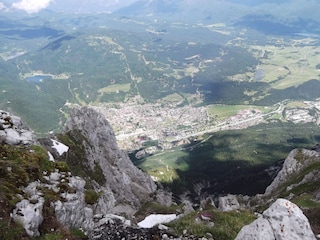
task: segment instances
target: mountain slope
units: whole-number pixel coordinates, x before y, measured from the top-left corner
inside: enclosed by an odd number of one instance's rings
[[[66,160],[71,170],[79,167],[78,164],[82,165],[85,170],[90,172],[94,179],[99,175],[99,179],[96,179],[99,184],[101,184],[102,196],[101,206],[97,206],[103,212],[124,213],[130,216],[133,213],[144,203],[151,200],[151,196],[156,192],[156,186],[151,177],[134,166],[127,154],[118,149],[116,139],[112,128],[103,115],[90,108],[85,107],[73,110],[66,124],[65,133],[71,143],[76,147],[84,150],[85,162],[79,162],[81,156],[77,150],[72,148],[69,153]]]
[[[255,209],[264,209],[277,198],[284,198],[289,200],[298,205],[309,219],[312,228],[315,233],[320,232],[320,224],[319,220],[320,212],[320,155],[319,148],[315,146],[314,150],[302,149],[301,148],[292,150],[285,159],[283,166],[271,184],[266,189],[265,194],[256,196],[248,203]]]

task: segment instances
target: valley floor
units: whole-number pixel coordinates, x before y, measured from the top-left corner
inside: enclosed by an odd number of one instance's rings
[[[107,104],[103,104],[96,108],[104,114],[114,129],[120,148],[130,151],[144,147],[146,142],[154,142],[163,149],[169,149],[187,143],[189,138],[201,138],[205,134],[227,130],[242,129],[262,123],[266,123],[274,121],[291,122],[295,124],[300,123],[314,123],[319,124],[320,120],[320,101],[292,101],[286,100],[269,107],[238,105],[231,106],[225,105],[210,105],[206,107],[195,107],[191,106],[177,107],[173,105],[168,105],[164,107],[159,104],[138,104],[134,102],[122,104],[117,104],[116,108]]]

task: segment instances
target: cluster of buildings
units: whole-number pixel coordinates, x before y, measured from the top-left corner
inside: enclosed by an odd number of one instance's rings
[[[170,105],[164,106],[160,104],[130,104],[120,103],[116,106],[112,106],[105,105],[99,108],[113,127],[119,144],[121,149],[136,149],[143,144],[149,141],[168,142],[174,142],[180,140],[190,133],[196,132],[208,123],[209,119],[209,115],[205,107],[198,107],[186,106],[178,108]]]
[[[139,104],[135,102],[125,103],[121,103],[110,105],[106,104],[99,107],[99,111],[103,113],[114,129],[120,149],[129,150],[140,149],[143,147],[158,147],[162,149],[169,149],[186,143],[190,137],[194,137],[209,132],[214,132],[223,130],[242,129],[264,122],[275,114],[282,116],[279,120],[286,121],[290,121],[294,123],[304,123],[313,122],[319,124],[320,122],[318,115],[320,111],[320,101],[314,102],[304,102],[305,107],[288,107],[286,103],[279,103],[277,109],[265,113],[256,108],[250,107],[246,109],[240,110],[236,114],[225,119],[215,119],[211,117],[206,107],[198,107],[188,106],[178,107],[174,105],[159,103],[154,104],[148,103]]]

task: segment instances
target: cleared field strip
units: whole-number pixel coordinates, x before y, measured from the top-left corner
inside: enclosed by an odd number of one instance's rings
[[[316,46],[295,46],[253,46],[254,49],[264,53],[263,56],[259,59],[260,63],[258,68],[260,72],[261,77],[261,81],[271,83],[271,86],[276,89],[284,89],[290,87],[299,85],[303,83],[312,79],[319,79],[320,71],[316,69],[316,65],[320,63],[320,47]]]

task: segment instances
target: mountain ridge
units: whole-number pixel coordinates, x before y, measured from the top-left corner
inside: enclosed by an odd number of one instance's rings
[[[156,192],[156,187],[152,180],[139,170],[134,170],[132,163],[126,162],[130,160],[117,150],[114,134],[105,117],[92,109],[86,107],[74,110],[66,124],[65,133],[57,136],[65,144],[69,145],[67,149],[62,144],[54,141],[40,141],[45,148],[50,149],[54,158],[50,160],[47,152],[38,147],[31,151],[29,146],[22,148],[18,142],[16,147],[1,144],[2,156],[0,167],[1,172],[6,174],[0,180],[4,187],[16,178],[21,178],[21,173],[15,177],[16,172],[15,161],[22,167],[27,166],[26,170],[19,170],[26,176],[24,182],[16,183],[20,190],[16,189],[20,194],[11,191],[15,189],[5,190],[6,194],[2,196],[4,188],[0,192],[0,201],[2,205],[7,202],[11,207],[3,208],[11,212],[14,221],[22,223],[29,236],[37,236],[49,234],[52,229],[63,230],[67,235],[67,229],[82,228],[89,238],[100,239],[108,230],[112,240],[118,234],[125,236],[139,235],[149,240],[152,234],[160,236],[164,239],[170,233],[165,230],[149,230],[137,229],[126,220],[133,213],[132,209],[141,211],[143,204],[161,197],[162,201],[167,198],[166,202],[174,206],[172,197],[167,193],[163,194],[163,190]],[[312,199],[318,195],[319,189],[315,184],[320,180],[319,152],[297,149],[291,152],[286,159],[284,165],[296,166],[290,163],[294,160],[306,165],[293,168],[290,175],[285,175],[280,171],[274,181],[280,184],[271,184],[273,191],[267,191],[266,194],[252,197],[238,195],[234,196],[219,197],[219,210],[225,212],[242,211],[237,217],[246,216],[245,209],[265,209],[278,198],[284,197],[293,201],[297,201],[308,191],[296,192],[302,186],[311,183]],[[207,204],[214,201],[209,197],[201,203],[205,210],[197,210],[209,217],[209,221],[200,219],[201,224],[207,225],[207,231],[211,231],[218,227],[218,220],[211,217],[211,211],[216,214],[222,215]],[[67,159],[81,156],[86,156],[82,159],[88,162],[79,168],[92,169],[80,177],[75,175],[74,164]],[[191,214],[197,214],[186,198],[183,209],[170,208],[165,211],[182,213],[180,221]],[[29,152],[22,165],[18,163],[25,152],[20,154],[20,150]],[[195,239],[187,234],[183,235],[174,239]],[[24,236],[20,229],[15,232],[10,232],[16,236]],[[316,226],[315,219],[309,214],[314,231]],[[64,151],[51,151],[59,147],[63,147]],[[99,161],[111,162],[107,165],[100,165]],[[290,183],[284,192],[280,189]],[[298,201],[305,210],[305,203]],[[294,214],[289,218],[295,222]],[[240,226],[250,223],[246,220]],[[9,161],[4,157],[5,153],[9,157]],[[72,142],[76,145],[77,149],[72,147]],[[114,215],[114,213],[123,215],[126,217]],[[150,209],[145,214],[155,211]],[[131,173],[135,178],[129,179]],[[95,175],[103,176],[102,180]],[[216,222],[217,226],[209,225]],[[72,152],[78,153],[72,157]],[[296,179],[297,174],[303,174]],[[274,207],[280,207],[279,202]],[[147,194],[140,194],[145,190]],[[130,197],[137,193],[137,197]],[[197,221],[191,217],[190,221]],[[108,183],[114,185],[107,187]],[[54,213],[55,217],[48,215]],[[131,201],[136,201],[132,206]],[[292,182],[294,178],[297,183]],[[64,225],[63,229],[59,224]],[[0,220],[0,230],[2,225]],[[297,217],[302,214],[298,213]]]

